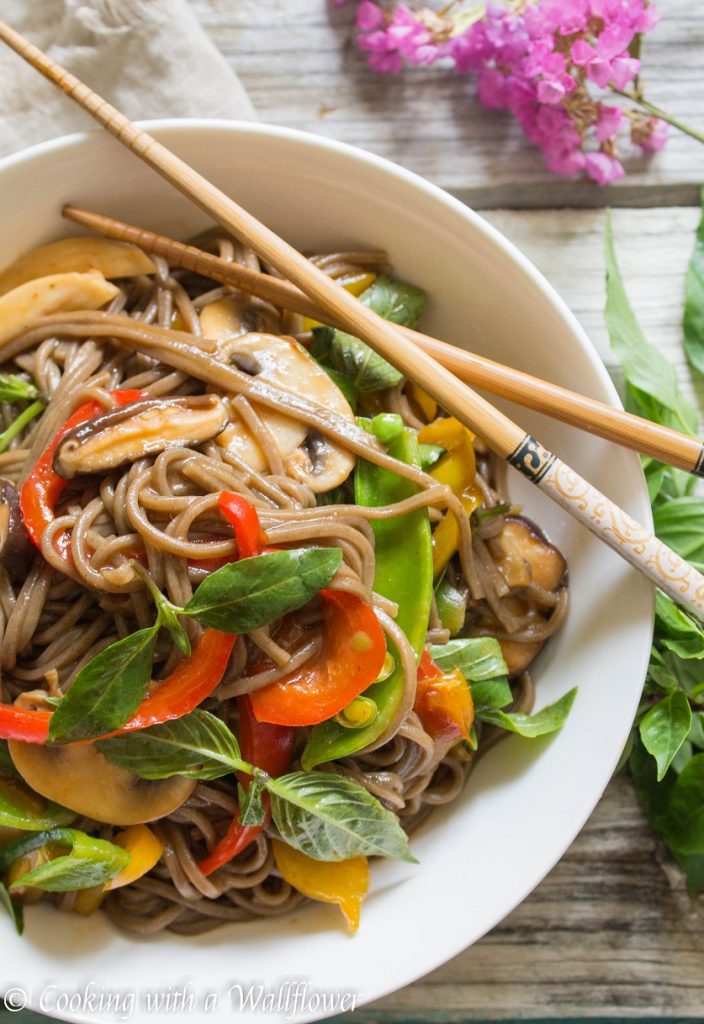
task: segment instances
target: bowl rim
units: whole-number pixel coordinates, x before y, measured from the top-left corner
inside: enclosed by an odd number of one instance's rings
[[[368,166],[406,183],[470,222],[488,241],[503,252],[526,276],[562,319],[573,340],[581,349],[604,393],[603,400],[617,408],[622,408],[618,392],[595,347],[582,326],[555,288],[520,249],[480,214],[440,187],[391,160],[351,144],[303,130],[263,123],[221,118],[156,118],[136,121],[138,126],[157,135],[162,132],[188,134],[193,132],[216,133],[224,135],[246,134],[277,139],[332,153]],[[563,838],[558,852],[545,863],[537,878],[531,878],[511,907],[496,912],[482,932],[468,942],[460,937],[435,949],[429,948],[421,969],[411,965],[394,980],[376,985],[360,1002],[358,1008],[408,986],[456,956],[490,931],[528,897],[560,860],[583,828],[603,794],[601,790],[581,824]],[[0,159],[0,178],[5,171],[37,159],[79,146],[106,135],[102,128],[72,133],[38,143]],[[652,516],[645,480],[637,457],[634,452],[626,463],[637,516],[645,526],[652,528]],[[650,649],[649,642],[640,654],[634,653],[633,660],[636,673],[645,681]],[[320,1014],[295,1016],[295,1021],[320,1020]],[[621,750],[612,755],[611,775],[619,762]],[[649,604],[651,621],[655,601],[653,589]],[[86,1018],[61,1015],[60,1019],[80,1021]]]

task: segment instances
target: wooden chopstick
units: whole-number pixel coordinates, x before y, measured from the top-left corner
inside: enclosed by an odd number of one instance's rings
[[[677,602],[704,622],[704,576],[511,420],[419,348],[409,343],[405,335],[394,325],[378,317],[282,239],[186,163],[6,24],[0,21],[0,39],[69,96],[121,142],[243,243],[250,245],[260,257],[300,288],[328,318],[364,341],[435,398],[441,406],[482,437],[491,448]]]
[[[704,447],[699,439],[649,421],[424,334],[407,328],[400,328],[404,335],[465,382],[640,453],[698,475],[704,475]],[[276,306],[324,323],[331,318],[295,286],[279,278],[258,272],[192,246],[128,223],[71,205],[65,205],[63,216],[102,235],[134,244],[146,251],[164,257],[171,263],[225,284],[235,286]]]

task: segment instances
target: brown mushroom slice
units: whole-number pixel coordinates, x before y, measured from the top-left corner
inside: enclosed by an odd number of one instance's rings
[[[504,659],[507,665],[509,677],[515,677],[525,670],[541,650],[544,645],[544,641],[531,642],[507,640],[503,639],[499,641]]]
[[[5,569],[12,580],[22,579],[28,569],[36,550],[30,540],[25,528],[20,509],[18,491],[7,481],[0,481],[0,565]]]
[[[0,273],[0,296],[26,282],[50,275],[97,270],[106,278],[119,278],[155,273],[156,268],[151,258],[134,245],[105,238],[69,237],[40,247],[22,256]]]
[[[201,310],[199,318],[203,335],[210,339],[231,340],[256,329],[256,318],[252,316],[252,298],[242,293],[228,296],[209,303]]]
[[[105,279],[99,271],[92,270],[85,273],[71,272],[45,276],[20,285],[0,297],[0,346],[20,333],[31,323],[44,316],[64,312],[96,310],[110,302],[120,290]]]
[[[519,587],[528,586],[532,581],[545,590],[554,591],[559,588],[564,578],[567,567],[564,557],[558,549],[548,541],[533,523],[522,517],[507,517],[502,531],[497,540],[503,551],[503,557],[497,559],[496,564],[510,587]]]
[[[79,425],[65,435],[57,446],[53,461],[53,470],[66,479],[71,479],[78,473],[94,473],[106,471],[128,462],[133,462],[142,457],[156,454],[172,446],[193,446],[215,438],[222,432],[228,421],[228,412],[223,402],[217,395],[205,395],[166,399],[145,399],[120,407]]]
[[[354,414],[339,388],[301,345],[292,338],[263,334],[250,334],[226,341],[220,352],[246,373],[308,399],[354,423]],[[326,441],[324,457],[312,459],[298,455],[294,457],[297,478],[306,482],[317,494],[330,489],[345,481],[354,466],[354,458],[342,449]],[[258,414],[273,436],[284,462],[307,441],[311,432],[306,425],[282,413],[263,407],[257,407]],[[247,426],[233,409],[230,428],[217,440],[219,444],[259,472],[267,470],[266,456]]]
[[[57,746],[31,744],[10,740],[9,751],[15,766],[27,784],[39,794],[76,812],[102,822],[117,825],[132,825],[156,820],[170,814],[183,804],[193,791],[197,781],[178,776],[156,781],[145,780],[113,764],[92,744],[80,743]]]

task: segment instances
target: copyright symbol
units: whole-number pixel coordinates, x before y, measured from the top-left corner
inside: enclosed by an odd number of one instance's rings
[[[14,987],[6,991],[3,997],[3,1001],[5,1009],[10,1012],[20,1012],[26,1007],[28,999],[27,993],[22,988]]]

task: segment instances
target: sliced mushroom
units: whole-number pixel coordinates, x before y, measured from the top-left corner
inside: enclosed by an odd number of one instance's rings
[[[142,457],[159,453],[169,447],[196,445],[216,437],[222,432],[228,421],[228,412],[222,400],[215,394],[179,398],[141,400],[113,410],[79,425],[65,435],[57,446],[53,461],[53,470],[66,479],[71,479],[78,473],[93,473],[106,471],[127,462],[133,462]]]
[[[112,764],[91,744],[80,743],[63,746],[51,746],[9,741],[9,750],[16,768],[31,788],[42,795],[76,812],[102,822],[118,825],[132,825],[156,820],[171,813],[183,804],[193,791],[197,781],[178,776],[156,781],[145,780]]]
[[[204,306],[200,313],[200,320],[203,336],[213,339],[229,340],[250,332],[267,332],[280,330],[281,319],[276,309],[261,299],[241,293],[236,293],[211,302]]]
[[[8,481],[0,481],[0,563],[5,569],[12,580],[22,579],[28,569],[33,557],[35,550],[25,529],[20,509],[19,496],[15,488]]]
[[[100,272],[93,270],[84,273],[69,272],[42,277],[20,285],[0,297],[0,345],[19,334],[31,323],[41,317],[55,313],[92,310],[102,307],[118,294],[119,289],[105,279]]]
[[[0,273],[0,296],[26,282],[50,275],[97,270],[106,278],[119,278],[155,273],[156,268],[150,257],[134,245],[104,238],[70,237],[42,246],[22,256]]]
[[[247,373],[313,401],[354,423],[354,414],[339,388],[301,345],[291,338],[262,334],[249,334],[226,341],[220,350],[228,359]],[[331,489],[344,481],[353,468],[354,460],[347,452],[327,441],[319,441],[306,425],[284,414],[262,407],[256,410],[272,434],[283,459],[296,477],[307,483],[316,494]],[[216,441],[258,472],[266,471],[267,461],[264,453],[247,426],[233,408],[230,426]],[[308,450],[300,447],[308,441]]]
[[[506,517],[504,528],[495,540],[502,551],[502,556],[496,559],[496,564],[510,587],[526,587],[532,582],[549,591],[556,591],[563,581],[567,568],[565,560],[560,551],[550,543],[533,523],[522,517]]]

